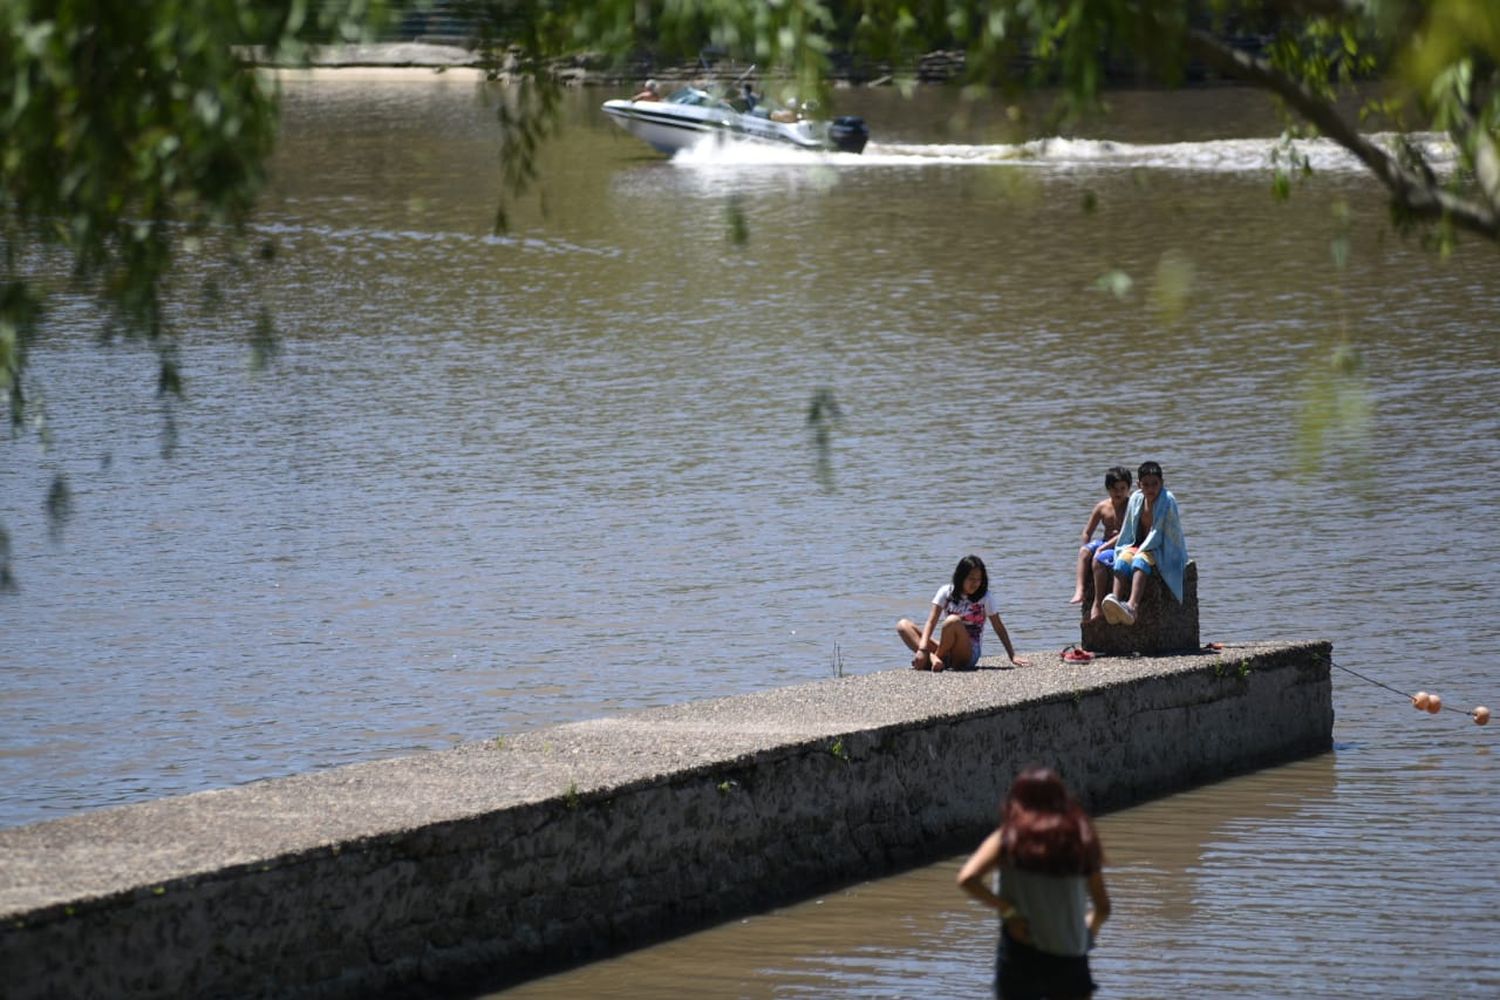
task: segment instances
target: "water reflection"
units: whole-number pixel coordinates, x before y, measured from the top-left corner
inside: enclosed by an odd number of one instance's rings
[[[1287,845],[1277,842],[1278,835],[1295,843],[1304,825],[1327,812],[1334,802],[1336,779],[1335,756],[1329,753],[1311,760],[1236,778],[1187,793],[1165,798],[1101,819],[1101,837],[1107,837],[1110,880],[1132,925],[1146,928],[1157,922],[1190,926],[1194,920],[1212,920],[1205,912],[1207,885],[1199,879],[1246,859],[1235,858],[1241,832],[1252,831],[1256,850],[1276,851]]]

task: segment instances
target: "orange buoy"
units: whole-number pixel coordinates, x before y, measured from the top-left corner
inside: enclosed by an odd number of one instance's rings
[[[1419,711],[1423,711],[1427,710],[1430,697],[1428,693],[1424,691],[1420,691],[1412,697],[1413,707]]]
[[[1430,694],[1428,700],[1427,711],[1432,714],[1436,714],[1441,711],[1442,705],[1442,700],[1438,694]]]
[[[1490,710],[1486,707],[1481,705],[1475,708],[1472,714],[1476,724],[1482,726],[1487,725],[1490,717]]]

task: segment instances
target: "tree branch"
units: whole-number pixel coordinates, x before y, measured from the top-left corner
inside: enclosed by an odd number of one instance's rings
[[[1356,156],[1385,185],[1395,203],[1415,218],[1434,220],[1446,218],[1454,225],[1493,240],[1500,239],[1500,214],[1489,204],[1461,196],[1401,165],[1388,152],[1357,131],[1331,104],[1267,61],[1235,48],[1200,30],[1190,30],[1185,38],[1189,52],[1226,77],[1238,79],[1274,93],[1323,134]]]

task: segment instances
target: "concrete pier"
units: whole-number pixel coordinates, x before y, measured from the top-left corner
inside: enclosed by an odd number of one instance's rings
[[[1055,653],[1031,653],[1033,667],[939,674],[889,671],[564,725],[464,747],[107,810],[0,832],[0,958],[6,997],[427,997],[489,987],[969,849],[993,825],[997,803],[1019,767],[1037,761],[1057,767],[1090,807],[1099,812],[1247,770],[1327,751],[1332,745],[1329,643],[1234,645],[1217,654],[1103,659],[1081,666],[1062,664]]]

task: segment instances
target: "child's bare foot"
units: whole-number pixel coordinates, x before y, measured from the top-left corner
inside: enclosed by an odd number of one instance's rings
[[[945,665],[939,657],[933,656],[930,661],[932,672],[940,672],[945,669]]]
[[[1081,589],[1074,591],[1073,596],[1069,599],[1068,603],[1074,605],[1083,603],[1083,593]]]
[[[1097,600],[1091,607],[1090,614],[1087,621],[1091,623],[1100,620],[1103,616],[1103,608]]]

